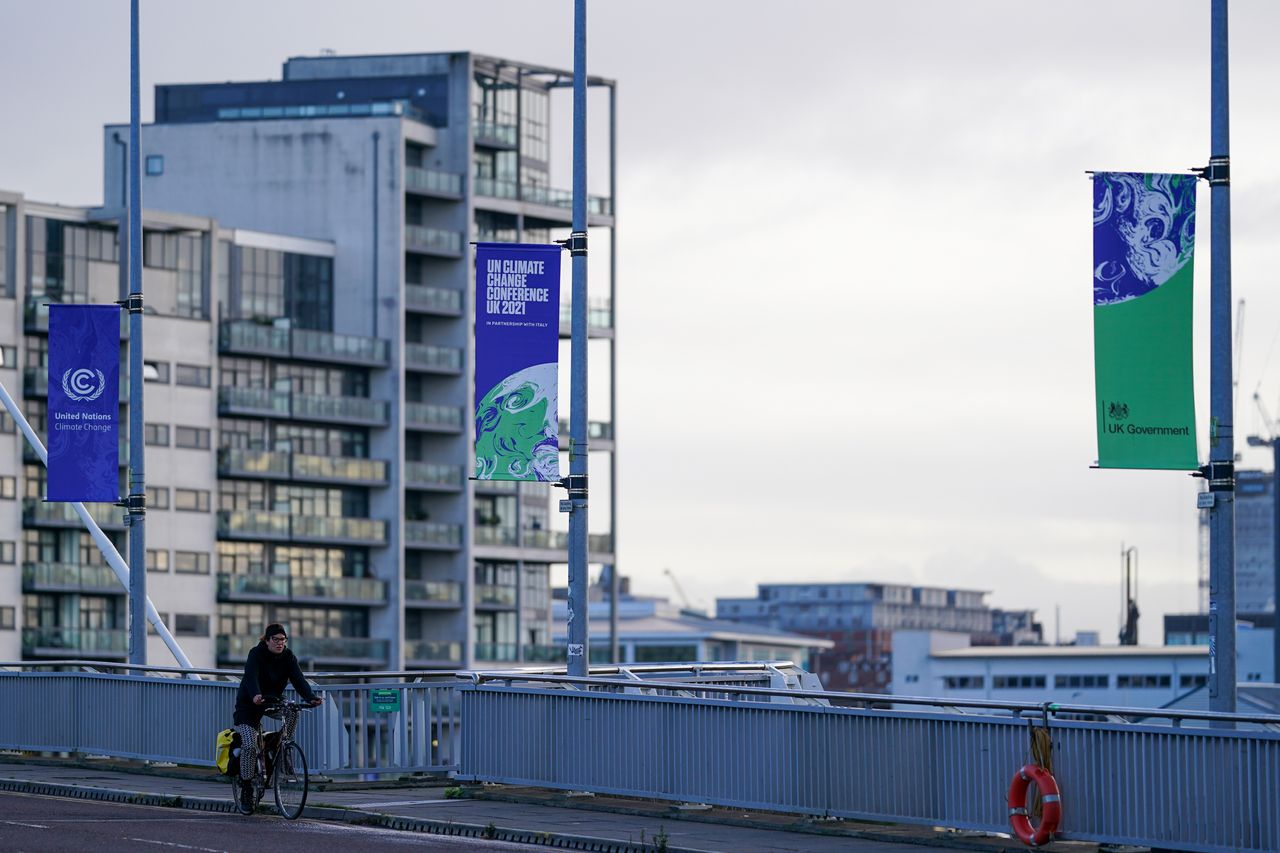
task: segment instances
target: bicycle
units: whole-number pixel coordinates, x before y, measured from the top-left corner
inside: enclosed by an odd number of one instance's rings
[[[294,820],[301,815],[307,801],[309,778],[306,756],[300,746],[293,739],[292,734],[296,729],[298,712],[314,707],[308,703],[269,697],[263,715],[283,720],[284,724],[279,731],[279,739],[271,750],[267,749],[266,739],[260,730],[257,735],[256,766],[252,779],[253,789],[252,805],[247,809],[240,795],[240,777],[232,778],[233,800],[239,812],[247,815],[253,813],[268,787],[272,788],[277,809],[285,819]]]

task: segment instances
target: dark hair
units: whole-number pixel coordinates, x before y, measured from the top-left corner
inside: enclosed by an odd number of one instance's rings
[[[271,637],[275,635],[285,635],[287,639],[287,633],[284,628],[280,623],[270,623],[264,630],[263,634],[260,638],[260,641],[264,642]]]

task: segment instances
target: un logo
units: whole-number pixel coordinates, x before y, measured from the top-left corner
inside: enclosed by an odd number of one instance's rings
[[[105,378],[101,370],[83,368],[65,370],[61,383],[62,388],[69,399],[79,402],[96,400],[105,389]]]
[[[1129,408],[1127,404],[1122,402],[1113,402],[1109,404],[1108,411],[1109,417],[1115,420],[1124,420],[1128,418],[1129,414]]]

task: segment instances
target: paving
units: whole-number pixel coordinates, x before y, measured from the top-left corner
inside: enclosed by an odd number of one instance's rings
[[[941,831],[926,827],[809,819],[792,815],[703,807],[685,808],[662,802],[619,797],[577,796],[548,790],[499,786],[466,786],[459,791],[444,780],[414,777],[393,782],[320,782],[313,785],[305,817],[409,831],[599,851],[733,851],[737,853],[776,853],[780,851],[876,851],[904,853],[921,846],[999,852],[1027,849],[1013,839],[995,836]],[[62,761],[0,756],[0,790],[84,799],[219,812],[232,812],[231,785],[210,771],[95,760]],[[1098,846],[1075,842],[1056,842],[1041,849],[1066,853],[1092,853]],[[275,809],[262,806],[259,811],[272,815]]]

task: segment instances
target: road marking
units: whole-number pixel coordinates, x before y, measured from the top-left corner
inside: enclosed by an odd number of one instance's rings
[[[455,802],[454,800],[440,799],[433,799],[431,800],[387,801],[383,802],[374,802],[350,804],[348,807],[353,808],[367,808],[418,805],[438,803]]]
[[[49,826],[40,824],[20,822],[21,821],[2,820],[0,823],[11,825],[23,826],[25,827],[46,829],[50,828]]]
[[[199,851],[203,853],[228,853],[228,851],[189,845],[179,843],[148,839],[136,838],[127,838],[126,840],[134,841],[188,850]]]

